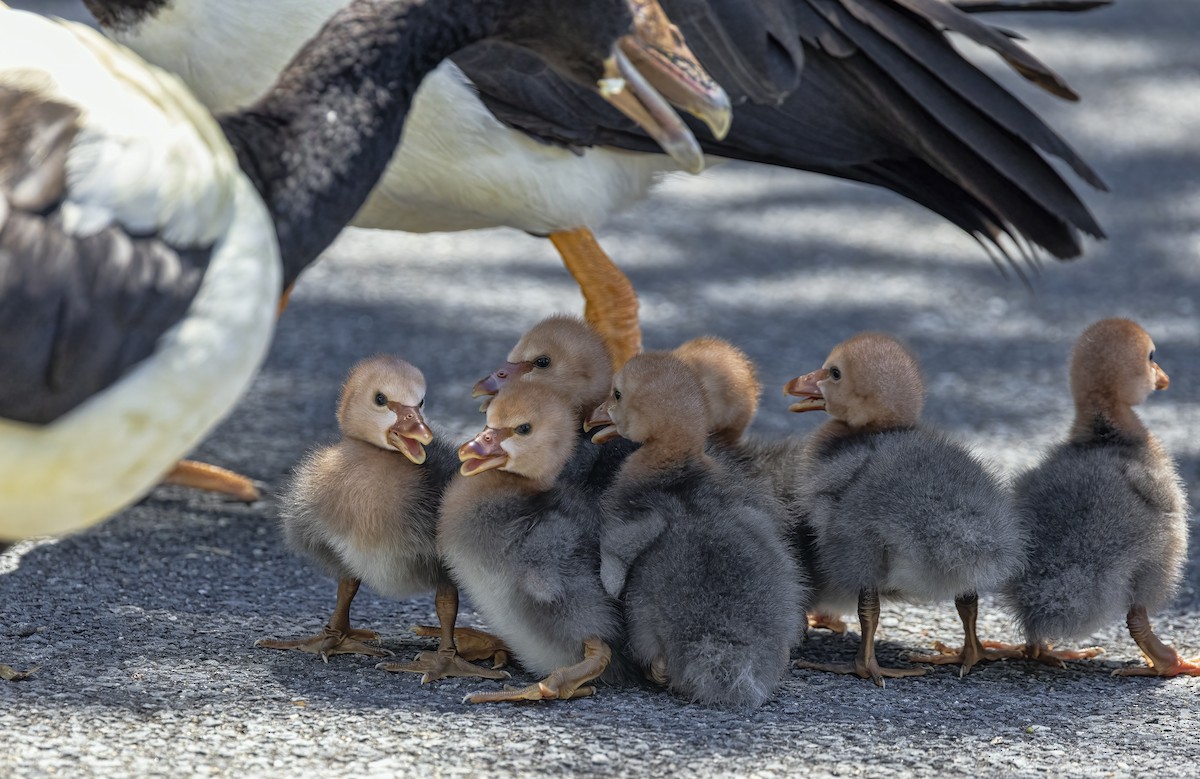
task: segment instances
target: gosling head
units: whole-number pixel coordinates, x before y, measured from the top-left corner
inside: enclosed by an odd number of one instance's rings
[[[714,337],[701,337],[689,341],[676,348],[672,353],[691,367],[700,380],[706,403],[710,435],[721,443],[732,445],[740,439],[756,414],[761,388],[753,362],[745,353],[727,341]]]
[[[1148,333],[1136,323],[1127,319],[1113,318],[1096,322],[1085,329],[1076,342],[1071,356],[1070,373],[1071,389],[1077,408],[1085,411],[1126,409],[1142,403],[1154,390],[1166,390],[1169,385],[1169,377],[1155,361],[1155,345]]]
[[[523,477],[545,488],[553,484],[578,444],[577,415],[565,398],[548,387],[533,383],[515,382],[500,391],[488,406],[486,428],[459,449],[462,476],[471,476],[496,468]]]
[[[594,408],[607,394],[611,381],[611,359],[601,337],[580,318],[560,314],[543,320],[527,332],[510,352],[505,364],[475,384],[472,396],[493,396],[510,382],[519,381],[549,386],[567,398],[577,414]]]
[[[832,350],[821,369],[792,380],[784,388],[785,393],[802,399],[788,407],[793,412],[824,410],[833,418],[855,430],[909,427],[918,424],[924,400],[924,387],[918,363],[910,351],[890,336],[878,333],[861,333],[841,343]]]
[[[708,428],[704,395],[699,379],[686,363],[669,352],[652,352],[636,355],[617,372],[609,399],[594,411],[585,424],[591,428],[611,425],[612,435],[617,435],[665,453],[678,454],[702,453]]]
[[[385,450],[400,452],[413,463],[422,464],[426,457],[424,446],[432,441],[433,437],[421,414],[426,391],[424,375],[414,365],[393,356],[382,355],[361,361],[352,368],[342,388],[337,415],[340,430],[345,437],[363,441]]]

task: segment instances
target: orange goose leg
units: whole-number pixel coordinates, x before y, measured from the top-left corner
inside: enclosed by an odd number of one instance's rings
[[[421,684],[448,677],[476,677],[490,679],[508,679],[509,673],[474,665],[463,658],[456,647],[455,623],[458,611],[459,597],[457,588],[448,581],[438,585],[435,595],[435,608],[439,622],[439,649],[435,652],[420,652],[413,662],[387,662],[376,665],[377,669],[392,672],[408,672],[423,673]]]
[[[616,369],[642,350],[641,336],[638,318],[638,302],[636,292],[628,278],[616,266],[599,245],[590,229],[579,228],[551,233],[549,238],[559,252],[566,267],[578,284],[585,299],[585,319],[601,335],[609,349]]]
[[[183,460],[168,474],[163,483],[229,495],[238,500],[248,503],[257,502],[261,497],[261,492],[250,479],[227,469],[217,466],[190,460]],[[277,318],[283,314],[287,307],[294,282],[283,293],[277,306]]]

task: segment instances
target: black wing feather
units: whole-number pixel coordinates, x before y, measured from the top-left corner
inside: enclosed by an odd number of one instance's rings
[[[66,159],[78,129],[79,110],[27,92],[0,86],[0,387],[0,418],[37,424],[50,423],[109,386],[154,352],[159,337],[185,315],[201,283],[212,249],[176,250],[158,238],[131,236],[115,225],[89,236],[73,236],[64,229],[60,208],[66,193]]]
[[[1059,156],[1093,187],[1105,188],[1099,176],[1039,117],[955,50],[942,31],[953,28],[995,50],[1024,75],[1055,94],[1065,95],[1061,79],[1002,34],[939,0],[756,0],[759,6],[772,3],[798,34],[803,48],[801,82],[782,102],[750,100],[736,109],[732,132],[724,141],[715,141],[697,123],[691,122],[707,154],[797,168],[886,187],[930,208],[983,241],[994,243],[1003,234],[1033,243],[1064,259],[1081,253],[1079,231],[1103,238],[1103,231],[1080,198],[1041,154]],[[476,84],[484,102],[504,122],[544,140],[576,147],[602,145],[647,152],[659,151],[652,141],[598,97],[558,78],[530,55],[505,53],[505,62],[491,49],[479,46],[454,59]],[[733,40],[733,28],[723,27],[724,39],[705,28],[693,38],[698,4],[716,8],[706,19],[720,19],[727,0],[664,0],[664,4],[705,66],[722,84],[757,72],[764,79],[763,68],[743,65],[736,75],[724,70],[739,50],[744,63],[766,63],[763,52],[772,45],[757,34]],[[1092,3],[1035,3],[1013,0],[1011,9],[1060,10]],[[991,4],[974,4],[973,10],[998,10]],[[710,42],[719,39],[723,50],[714,51]]]

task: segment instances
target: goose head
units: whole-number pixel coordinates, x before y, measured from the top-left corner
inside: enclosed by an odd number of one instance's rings
[[[672,102],[705,122],[716,137],[723,138],[730,128],[732,109],[727,94],[702,67],[657,0],[590,0],[565,4],[555,0],[491,0],[474,4],[461,0],[441,0],[428,4],[433,11],[426,17],[453,23],[467,18],[499,43],[531,49],[562,76],[597,93],[647,133],[685,170],[697,173],[704,169],[703,155],[694,136],[671,107]],[[84,0],[101,27],[120,37],[148,18],[176,6],[199,3],[207,0]],[[376,0],[356,0],[367,15]],[[399,5],[416,5],[410,1]]]
[[[918,363],[912,353],[892,337],[879,333],[861,333],[839,344],[831,351],[822,368],[792,380],[783,388],[786,394],[801,398],[788,408],[795,413],[824,409],[834,419],[855,430],[913,427],[919,420],[924,400],[924,386]]]
[[[416,367],[395,357],[382,355],[361,362],[354,366],[342,388],[337,415],[339,427],[345,437],[363,441],[381,449],[400,452],[413,463],[423,464],[426,456],[424,446],[432,442],[433,436],[422,416],[426,387],[424,376]]]

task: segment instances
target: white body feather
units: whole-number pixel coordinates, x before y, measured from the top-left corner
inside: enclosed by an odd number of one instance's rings
[[[589,148],[582,154],[540,143],[502,124],[486,108],[467,79],[453,63],[447,60],[425,79],[414,100],[400,145],[380,182],[354,221],[356,226],[419,232],[450,231],[508,226],[539,234],[580,227],[597,227],[608,215],[645,197],[659,174],[679,169],[665,154],[640,154],[602,148]],[[347,0],[276,0],[268,3],[243,0],[176,0],[134,28],[112,34],[151,63],[178,74],[210,109],[218,113],[244,107],[266,92],[292,57]]]
[[[10,10],[0,10],[0,84],[36,90],[47,98],[82,109],[81,126],[68,158],[68,227],[81,236],[115,223],[142,233],[155,232],[176,246],[215,246],[207,272],[187,316],[160,338],[156,352],[115,384],[51,424],[38,427],[0,419],[0,539],[67,532],[95,523],[142,497],[232,408],[264,357],[272,333],[282,273],[271,219],[214,121],[175,78],[150,68],[87,28]]]

